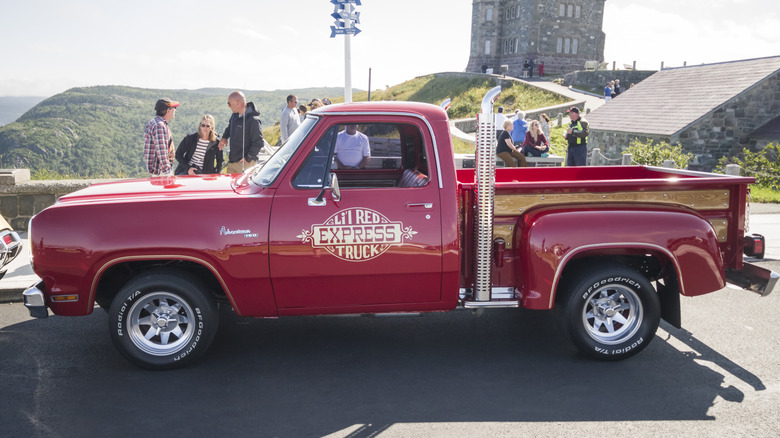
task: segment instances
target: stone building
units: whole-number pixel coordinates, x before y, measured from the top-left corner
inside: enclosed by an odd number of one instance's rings
[[[544,63],[545,74],[563,74],[585,68],[586,61],[602,62],[604,58],[605,35],[602,29],[605,0],[473,0],[471,44],[470,57],[466,72],[482,72],[489,68],[495,73],[502,73],[501,66],[505,64],[508,68],[507,75],[522,77],[523,65],[526,60],[533,60],[535,77],[540,62]]]
[[[590,124],[589,149],[598,147],[605,156],[615,159],[619,157],[633,139],[682,145],[684,151],[695,155],[693,168],[711,171],[721,157],[735,154],[746,148],[756,151],[770,143],[780,143],[780,130],[778,116],[780,112],[780,56],[771,57],[665,69],[656,73],[589,114],[587,118]]]

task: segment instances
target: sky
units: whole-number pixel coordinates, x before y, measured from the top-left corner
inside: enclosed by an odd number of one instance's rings
[[[76,86],[119,85],[160,89],[194,89],[212,87],[252,90],[270,90],[328,86],[345,86],[344,37],[330,38],[334,6],[329,0],[217,0],[136,0],[124,3],[108,0],[40,0],[34,1],[0,0],[0,96],[50,96]],[[606,35],[605,60],[621,66],[636,61],[639,69],[690,65],[780,55],[780,14],[774,0],[606,0],[604,26]],[[368,89],[369,68],[371,72],[371,89],[382,89],[418,76],[445,71],[463,71],[469,59],[472,0],[363,0],[355,10],[360,13],[359,34],[351,39],[352,88]]]

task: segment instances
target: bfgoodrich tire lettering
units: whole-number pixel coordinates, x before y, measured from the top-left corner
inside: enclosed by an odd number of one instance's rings
[[[217,330],[218,314],[213,297],[196,278],[182,271],[155,271],[142,274],[129,282],[114,298],[109,311],[109,328],[114,345],[128,360],[142,367],[152,369],[166,369],[186,366],[203,353],[209,346]]]
[[[660,321],[660,303],[656,292],[648,280],[642,275],[626,267],[599,265],[576,274],[567,284],[562,318],[565,332],[576,347],[585,354],[591,357],[604,360],[618,360],[627,358],[636,354],[647,346],[654,336]]]

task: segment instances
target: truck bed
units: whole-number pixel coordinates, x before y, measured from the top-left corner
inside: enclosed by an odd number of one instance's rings
[[[731,187],[735,185],[752,183],[755,179],[748,177],[739,177],[692,171],[645,166],[588,166],[582,167],[516,168],[496,168],[496,191],[507,189],[521,188],[525,190],[550,189],[557,190],[562,189],[584,191],[595,189],[607,191],[626,190],[646,190],[651,188],[668,187],[677,190],[690,187],[706,187],[710,188]],[[458,184],[466,188],[475,184],[475,169],[457,169]]]
[[[588,204],[597,207],[613,204],[633,204],[647,206],[651,205],[689,209],[710,222],[717,236],[727,268],[742,269],[742,238],[745,234],[744,226],[747,207],[748,184],[754,182],[754,178],[723,175],[700,172],[645,166],[590,166],[583,167],[519,168],[501,168],[496,170],[494,215],[496,219],[495,233],[502,234],[502,224],[511,224],[519,217],[536,208],[547,206],[578,205]],[[469,194],[476,189],[475,169],[457,169],[457,175],[459,192],[463,203],[471,204],[474,198]]]

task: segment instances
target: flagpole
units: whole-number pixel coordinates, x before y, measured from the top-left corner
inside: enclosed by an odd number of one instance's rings
[[[352,102],[351,72],[351,35],[348,31],[344,36],[345,46],[345,53],[344,57],[345,61],[345,81],[344,98],[346,103]],[[351,21],[350,17],[352,13],[352,3],[345,3],[345,29],[351,29]]]

